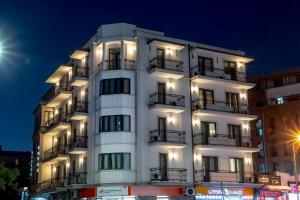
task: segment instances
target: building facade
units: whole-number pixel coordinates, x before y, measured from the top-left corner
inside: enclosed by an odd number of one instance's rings
[[[53,199],[106,198],[182,198],[195,195],[200,199],[205,199],[209,196],[218,198],[224,194],[220,188],[227,187],[228,194],[250,199],[253,195],[253,188],[258,187],[254,182],[252,160],[252,153],[259,150],[251,144],[250,121],[257,117],[249,114],[247,92],[254,84],[246,82],[246,64],[254,59],[245,56],[244,52],[225,49],[183,40],[167,37],[161,32],[144,29],[130,24],[121,23],[117,24],[102,25],[84,46],[70,54],[69,63],[60,65],[45,81],[53,85],[43,98],[39,108],[41,115],[39,141],[40,160],[38,178],[34,195]]]
[[[299,133],[300,121],[300,107],[299,103],[300,97],[300,68],[296,68],[261,76],[249,77],[249,81],[255,83],[256,87],[249,92],[249,99],[251,111],[258,116],[258,119],[262,120],[265,140],[264,151],[254,154],[254,170],[263,173],[285,172],[293,176],[294,172],[292,140],[295,140],[295,136]],[[252,135],[253,141],[256,145],[263,144],[263,137],[259,135],[254,121],[252,127]],[[298,158],[299,154],[299,144],[295,144],[295,146],[297,165],[299,166]]]

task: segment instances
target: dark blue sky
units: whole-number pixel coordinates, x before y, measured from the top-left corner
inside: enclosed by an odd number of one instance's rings
[[[30,150],[33,125],[33,117],[32,112],[47,87],[43,82],[53,69],[67,60],[68,53],[75,48],[80,47],[96,30],[102,24],[120,22],[126,22],[135,24],[141,27],[162,31],[169,36],[235,49],[245,50],[249,56],[253,56],[256,60],[249,65],[248,70],[252,73],[260,73],[300,66],[300,19],[299,4],[296,0],[272,1],[253,0],[249,1],[204,1],[198,0],[190,1],[186,0],[182,1],[153,1],[149,0],[136,2],[124,0],[106,1],[112,3],[101,3],[105,1],[58,1],[54,0],[48,1],[30,1],[0,0],[0,41],[5,41],[7,53],[0,60],[0,128],[0,142],[7,150]]]

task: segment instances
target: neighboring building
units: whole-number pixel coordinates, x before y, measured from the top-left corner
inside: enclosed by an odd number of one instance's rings
[[[248,113],[247,90],[255,86],[246,82],[246,64],[254,59],[245,56],[244,52],[225,49],[188,41],[167,37],[161,32],[139,28],[132,24],[119,23],[101,26],[82,48],[71,52],[68,63],[60,65],[45,81],[53,85],[44,96],[37,112],[41,115],[39,138],[35,140],[34,149],[39,149],[41,157],[37,175],[38,179],[34,196],[42,196],[57,199],[71,199],[100,197],[116,199],[153,198],[164,199],[180,197],[184,198],[186,188],[193,196],[195,187],[198,199],[220,198],[222,192],[219,186],[227,188],[229,195],[238,195],[250,198],[258,184],[254,184],[252,160],[252,153],[259,150],[251,145],[250,130],[250,121],[257,117]]]
[[[16,168],[19,170],[20,174],[16,181],[18,185],[18,188],[22,189],[27,188],[30,186],[29,172],[30,172],[30,152],[22,151],[10,151],[2,150],[2,146],[0,144],[0,163],[4,163],[4,166],[8,168]],[[19,199],[20,195],[21,194],[17,191],[12,189],[7,188],[4,192],[0,191],[0,197],[4,199]]]
[[[249,100],[251,107],[251,111],[263,121],[263,126],[265,141],[265,153],[254,153],[254,170],[261,173],[273,173],[276,171],[285,172],[290,174],[294,174],[293,153],[291,140],[295,139],[293,136],[292,132],[299,133],[300,121],[300,68],[295,68],[284,71],[272,73],[266,75],[251,77],[249,77],[248,81],[255,83],[256,87],[249,92]],[[257,145],[260,143],[263,144],[263,137],[258,135],[257,129],[255,127],[255,122],[253,122],[252,133],[253,143]],[[297,152],[297,164],[300,166],[298,150],[300,146],[300,144],[296,144],[295,149]]]

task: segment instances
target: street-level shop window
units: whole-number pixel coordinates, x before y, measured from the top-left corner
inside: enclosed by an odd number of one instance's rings
[[[130,170],[131,168],[131,154],[129,153],[104,153],[98,155],[98,170]]]

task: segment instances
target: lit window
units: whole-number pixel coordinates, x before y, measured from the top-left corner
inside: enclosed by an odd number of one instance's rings
[[[283,104],[284,102],[283,97],[278,97],[276,100],[277,104]]]

